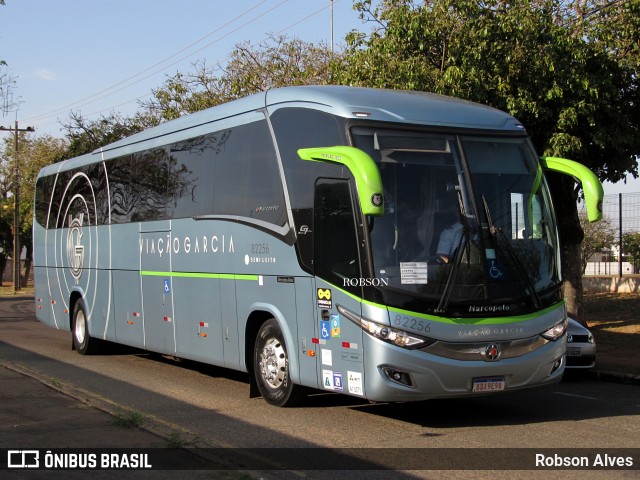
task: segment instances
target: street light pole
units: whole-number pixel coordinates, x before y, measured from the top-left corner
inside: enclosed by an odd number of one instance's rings
[[[21,289],[20,272],[20,256],[21,252],[19,235],[20,231],[19,206],[19,193],[20,187],[18,153],[18,144],[19,132],[32,132],[36,130],[32,127],[28,127],[20,130],[16,119],[14,129],[6,128],[0,125],[0,131],[9,131],[13,130],[14,134],[14,186],[13,190],[14,204],[13,233],[13,286],[14,294]]]

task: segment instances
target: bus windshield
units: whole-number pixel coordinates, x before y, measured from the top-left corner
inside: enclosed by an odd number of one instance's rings
[[[557,301],[557,297],[546,299],[548,291],[556,291],[560,281],[558,240],[547,187],[537,158],[526,137],[497,138],[477,136],[436,135],[405,131],[354,128],[352,134],[355,146],[369,153],[379,166],[383,182],[385,206],[383,216],[369,219],[373,272],[389,304],[406,308],[420,302],[426,310],[438,313],[481,314],[510,313],[539,309]]]

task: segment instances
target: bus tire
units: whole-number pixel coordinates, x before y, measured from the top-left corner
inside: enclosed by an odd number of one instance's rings
[[[74,305],[71,328],[74,348],[77,352],[83,355],[95,354],[98,351],[99,341],[90,336],[89,331],[86,310],[84,303],[82,299],[78,299]]]
[[[287,350],[282,333],[276,320],[272,318],[262,324],[258,332],[254,349],[254,363],[253,368],[256,381],[259,390],[264,399],[270,404],[281,407],[289,407],[297,405],[306,398],[306,389],[298,385],[294,385],[289,376],[289,362]]]

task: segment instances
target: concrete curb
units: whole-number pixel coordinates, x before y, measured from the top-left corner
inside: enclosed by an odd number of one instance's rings
[[[63,382],[30,368],[0,359],[0,366],[16,373],[32,379],[62,395],[66,396],[83,404],[107,414],[115,418],[120,418],[136,413],[142,416],[143,422],[133,428],[152,434],[167,443],[163,448],[182,449],[210,464],[217,464],[216,471],[225,471],[234,479],[238,474],[243,478],[264,478],[264,475],[258,475],[248,470],[238,471],[232,459],[225,457],[225,450],[234,446],[218,443],[214,443],[202,438],[199,434],[180,426],[144,412],[140,412],[82,388]],[[269,462],[260,456],[247,453],[247,457],[253,457],[263,463]]]
[[[189,447],[200,448],[208,448],[213,446],[199,439],[197,434],[177,425],[143,412],[138,412],[131,408],[108,399],[89,391],[47,376],[37,371],[24,366],[5,361],[0,358],[0,365],[19,374],[29,377],[58,392],[79,401],[84,404],[97,409],[114,417],[120,417],[136,413],[143,415],[144,421],[138,428],[154,434],[170,442],[177,434],[192,437],[194,442],[187,442]]]
[[[585,372],[592,378],[598,381],[611,382],[633,385],[640,385],[640,375],[630,374],[624,374],[616,372],[593,370],[595,371]]]

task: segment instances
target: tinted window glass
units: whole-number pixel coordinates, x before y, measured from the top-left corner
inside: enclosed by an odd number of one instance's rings
[[[224,144],[227,138],[227,131],[222,131],[176,143],[170,146],[169,155],[170,169],[171,173],[169,187],[173,201],[172,205],[173,209],[172,217],[177,218],[211,214],[213,210],[213,192],[215,156],[224,148]]]
[[[109,224],[109,203],[106,173],[103,161],[86,167],[87,174],[91,181],[95,202],[94,206],[97,217],[97,225]]]
[[[108,223],[108,200],[103,163],[97,163],[69,171],[60,172],[57,176],[52,175],[38,179],[36,186],[35,199],[35,214],[36,220],[39,224],[48,228],[61,228],[69,224],[69,217],[75,218],[82,214],[82,221],[84,225],[99,225]],[[51,209],[48,208],[51,202]]]
[[[287,179],[287,184],[291,198],[293,209],[311,208],[313,204],[313,191],[316,179],[321,176],[342,176],[342,167],[334,164],[302,161],[297,154],[297,150],[301,148],[322,147],[341,145],[349,145],[345,132],[344,120],[329,114],[313,110],[298,108],[283,108],[274,112],[271,118]]]
[[[109,174],[109,184],[111,196],[111,223],[121,223],[151,220],[160,220],[167,217],[169,171],[166,150],[160,148],[118,158],[106,163]]]
[[[227,129],[222,135],[215,151],[214,192],[214,210],[215,214],[234,215],[254,218],[278,225],[285,225],[287,218],[283,189],[273,145],[265,120]]]
[[[35,216],[37,223],[47,228],[47,220],[49,209],[49,204],[53,187],[55,176],[50,176],[48,177],[42,177],[37,180],[35,194]]]
[[[59,173],[56,179],[49,221],[49,228],[60,228],[64,226],[64,212],[60,210],[64,207],[64,198],[67,194],[67,188],[72,176],[72,172],[68,171]]]
[[[355,226],[352,197],[347,180],[319,179],[315,191],[314,227],[315,263],[315,271],[317,276],[342,287],[358,295],[358,288],[345,285],[344,279],[360,278],[357,236]]]
[[[91,224],[107,224],[110,217],[113,224],[214,214],[248,217],[282,226],[288,221],[280,173],[273,143],[265,120],[223,130],[163,147],[127,155],[105,162],[109,179],[109,188],[107,193],[103,164],[99,163],[60,174],[39,181],[36,195],[37,217],[41,223],[46,222],[51,191],[55,182],[49,228],[62,228],[65,216],[75,216],[90,209]],[[111,209],[109,213],[109,196]]]

